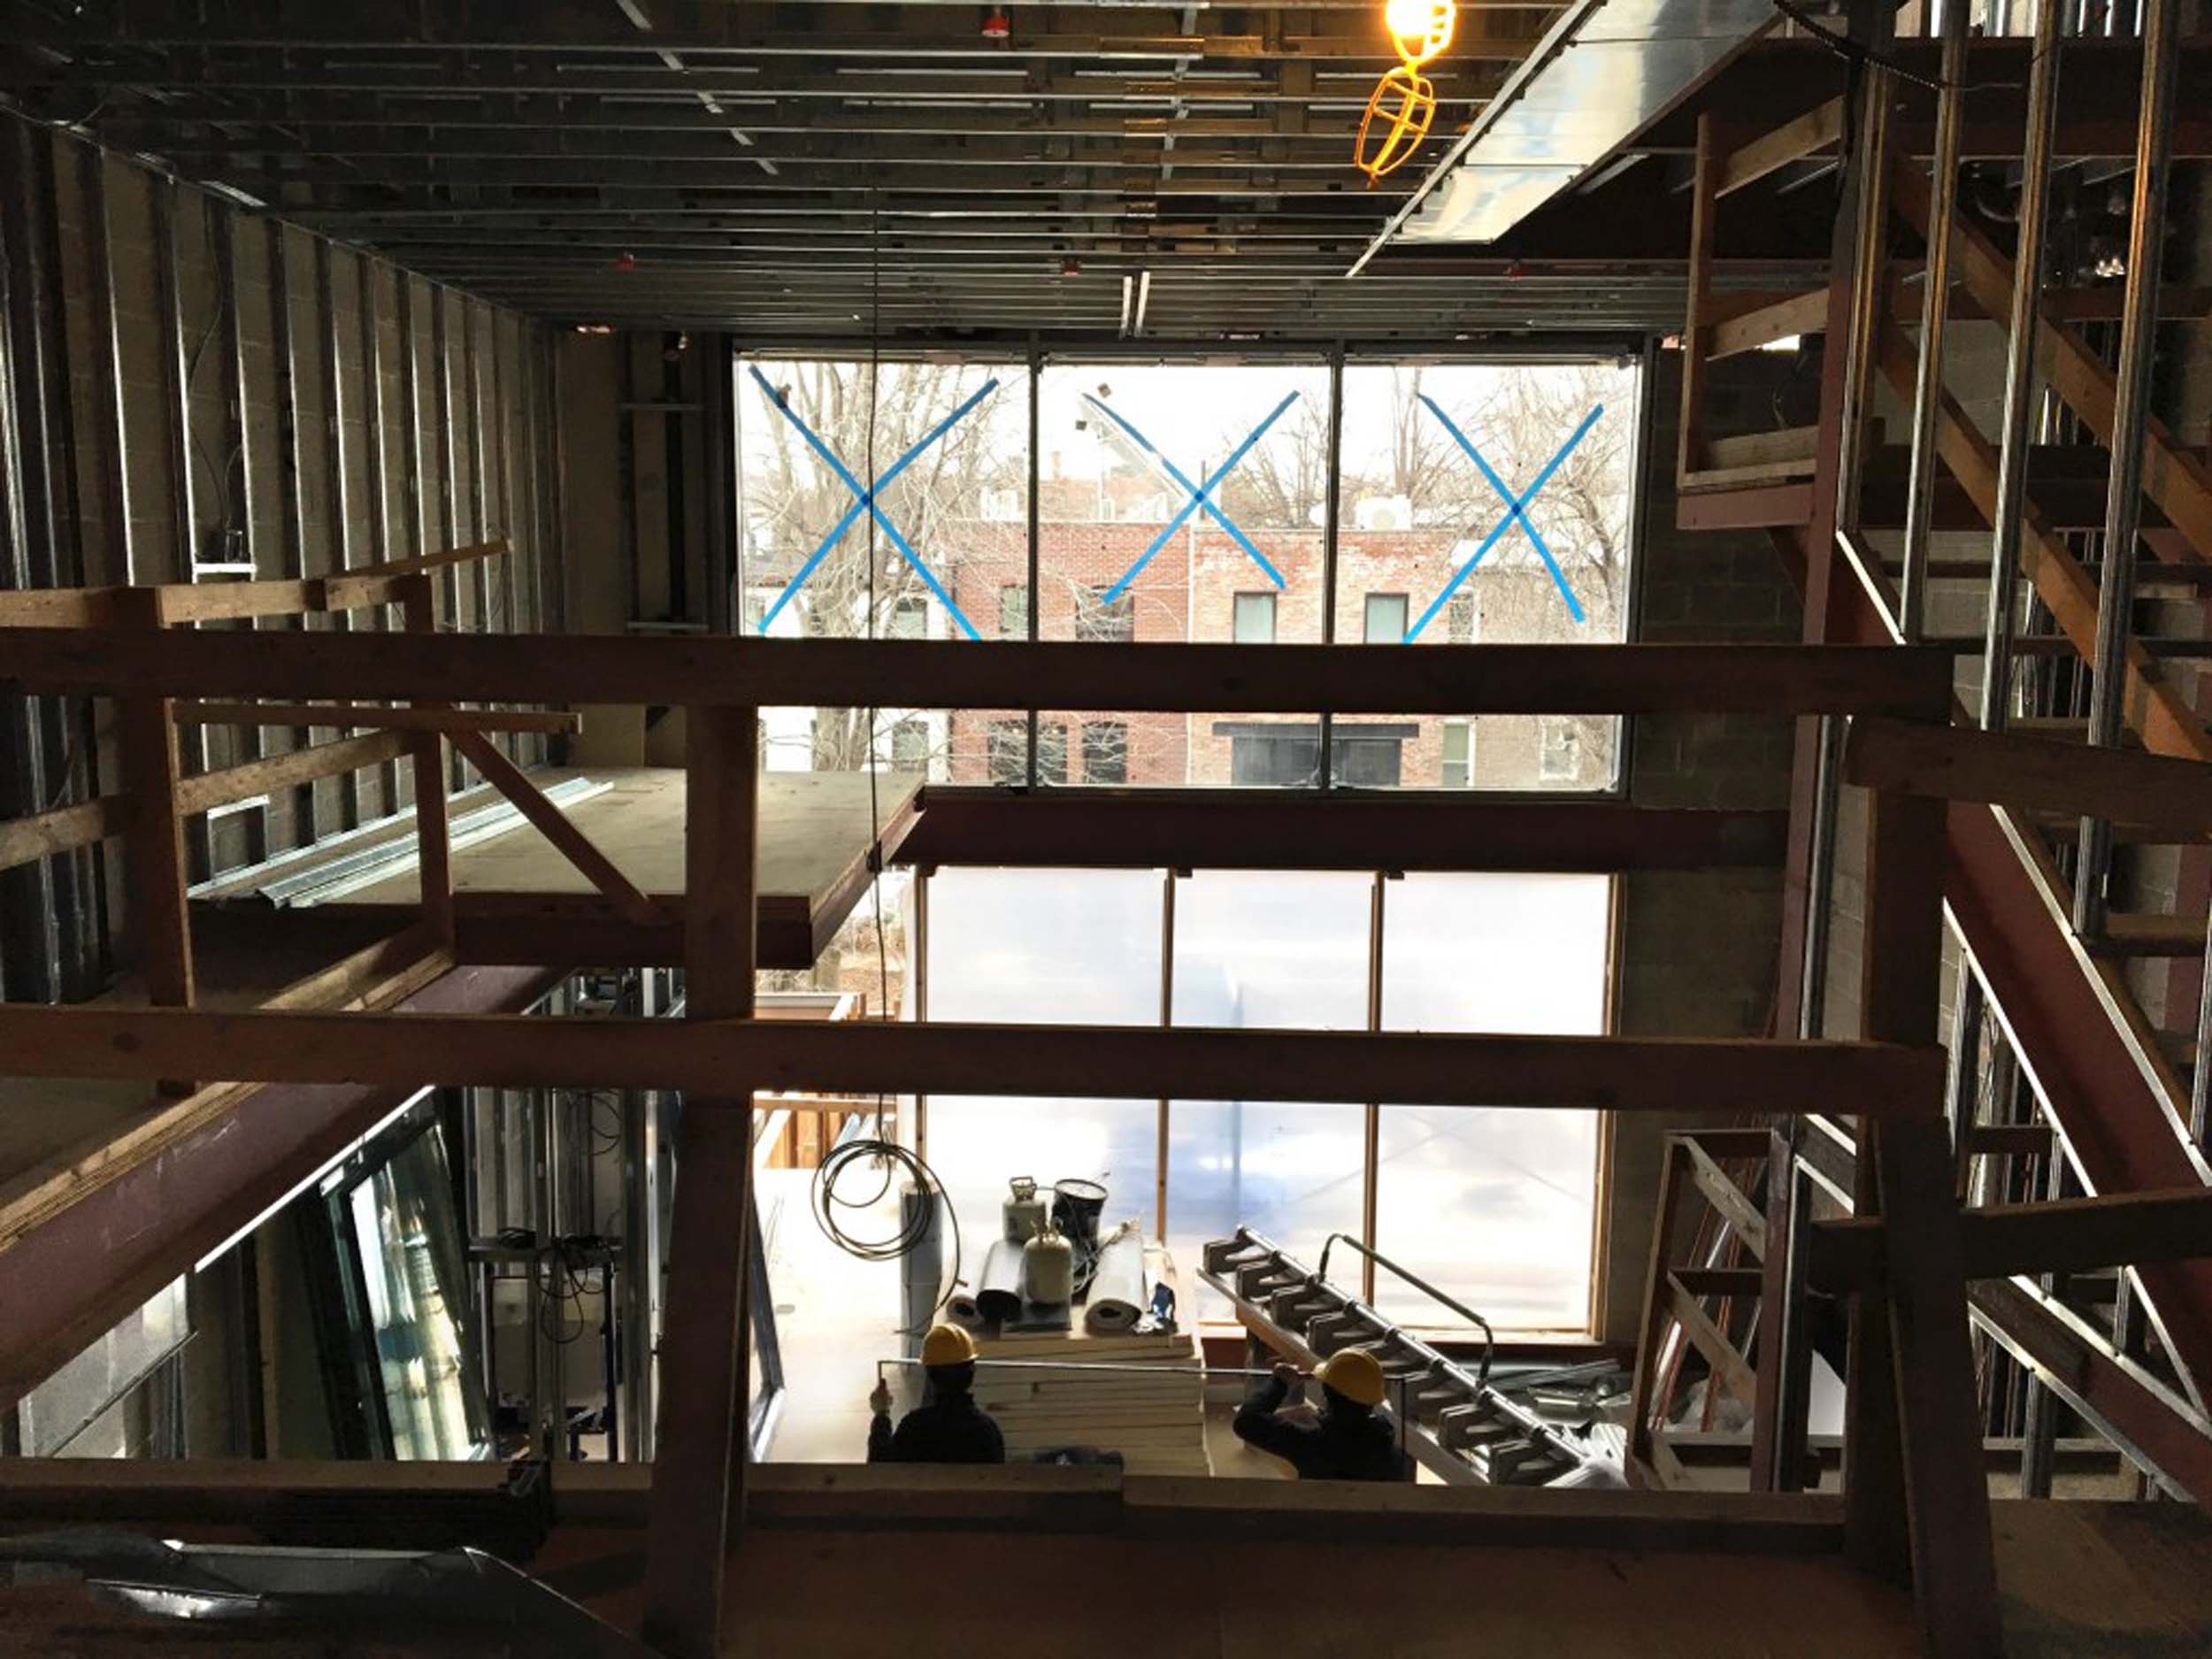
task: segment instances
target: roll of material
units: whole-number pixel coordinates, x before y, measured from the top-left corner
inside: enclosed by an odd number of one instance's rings
[[[1133,1227],[1123,1232],[1101,1253],[1092,1281],[1085,1312],[1085,1329],[1091,1333],[1112,1333],[1133,1329],[1150,1305],[1142,1236]]]
[[[901,1299],[901,1328],[909,1333],[910,1357],[918,1353],[919,1334],[934,1321],[943,1285],[944,1214],[935,1193],[909,1186],[901,1194],[902,1230],[917,1240],[904,1257]]]
[[[1021,1272],[1023,1255],[1021,1248],[1002,1239],[992,1241],[984,1260],[981,1274],[972,1288],[976,1313],[982,1323],[995,1323],[1018,1317],[1022,1309]]]

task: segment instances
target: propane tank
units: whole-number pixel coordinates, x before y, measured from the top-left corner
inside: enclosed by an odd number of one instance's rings
[[[1038,1195],[1038,1184],[1033,1177],[1011,1178],[1010,1184],[1011,1195],[1002,1202],[1002,1238],[1010,1244],[1023,1246],[1037,1235],[1046,1225],[1048,1210],[1047,1201]]]
[[[1071,1300],[1073,1283],[1073,1248],[1071,1242],[1048,1222],[1024,1247],[1021,1279],[1024,1296],[1028,1302],[1047,1305],[1064,1305]]]

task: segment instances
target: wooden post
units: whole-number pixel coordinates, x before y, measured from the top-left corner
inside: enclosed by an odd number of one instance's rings
[[[1754,1348],[1756,1395],[1753,1416],[1748,1484],[1755,1492],[1784,1489],[1783,1471],[1793,1462],[1783,1448],[1782,1398],[1786,1384],[1785,1326],[1789,1296],[1801,1288],[1791,1283],[1792,1219],[1795,1179],[1794,1135],[1791,1129],[1778,1126],[1770,1131],[1764,1216],[1766,1229]]]
[[[181,818],[179,803],[180,757],[171,700],[145,693],[118,699],[119,732],[127,795],[125,847],[128,897],[147,1002],[156,1007],[191,1007],[196,998]],[[151,633],[162,627],[158,588],[138,589],[141,618]],[[182,1096],[195,1092],[194,1081],[167,1079],[159,1085],[162,1092]]]
[[[450,849],[442,735],[434,730],[416,733],[410,741],[417,825],[420,901],[424,920],[439,943],[450,949],[456,936],[450,866]],[[436,629],[434,582],[428,574],[410,574],[401,584],[405,633],[433,636]]]
[[[1656,1459],[1649,1420],[1659,1384],[1661,1336],[1671,1311],[1669,1279],[1688,1163],[1678,1137],[1668,1136],[1665,1145],[1656,1223],[1648,1268],[1633,1376],[1626,1464],[1631,1484],[1664,1484]]]
[[[1683,364],[1678,431],[1677,481],[1679,485],[1704,465],[1704,397],[1711,338],[1709,284],[1714,252],[1714,231],[1718,177],[1723,160],[1712,114],[1708,111],[1698,117],[1692,188],[1692,214],[1686,323],[1682,337]]]
[[[1939,1659],[1979,1659],[2002,1651],[1986,1483],[1983,1470],[1957,1205],[1939,1096],[1931,1092],[1923,1114],[1860,1118],[1855,1200],[1860,1215],[1883,1214],[1890,1268],[1886,1300],[1863,1294],[1855,1301],[1845,1455],[1847,1549],[1867,1569],[1895,1577],[1909,1571],[1929,1652]],[[1886,1041],[1932,1045],[1937,1039],[1941,972],[1944,808],[1940,803],[1882,791],[1870,795],[1862,1005],[1864,1034]]]
[[[660,1349],[659,1415],[650,1507],[645,1635],[678,1659],[707,1659],[717,1651],[727,1555],[743,1520],[749,1408],[747,1340],[752,1081],[733,1076],[714,1100],[687,1097],[680,1121],[671,1250],[670,1310]],[[757,713],[751,706],[697,706],[687,709],[686,964],[687,1016],[693,1020],[751,1018],[755,1003],[756,819],[758,790]]]

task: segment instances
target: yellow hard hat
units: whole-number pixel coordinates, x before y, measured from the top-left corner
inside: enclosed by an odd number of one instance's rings
[[[978,1356],[974,1343],[967,1330],[948,1324],[938,1324],[928,1332],[924,1340],[921,1356],[924,1365],[928,1368],[952,1366],[973,1362]],[[1378,1379],[1376,1398],[1379,1399],[1380,1384]]]
[[[1345,1348],[1327,1357],[1314,1374],[1325,1386],[1356,1403],[1372,1407],[1381,1405],[1386,1392],[1383,1370],[1372,1354],[1362,1348]]]

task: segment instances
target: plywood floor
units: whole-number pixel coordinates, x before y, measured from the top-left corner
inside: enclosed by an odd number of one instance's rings
[[[758,883],[763,901],[804,902],[811,910],[831,902],[864,871],[871,836],[869,777],[863,772],[768,772],[762,776]],[[685,773],[667,768],[571,768],[533,772],[541,789],[580,777],[611,786],[567,809],[568,818],[635,886],[649,895],[680,895],[684,888]],[[588,879],[533,828],[521,825],[456,853],[452,863],[455,890],[586,894],[594,891]],[[878,774],[875,814],[891,841],[901,835],[924,780],[914,774]],[[419,895],[418,878],[412,868],[347,895],[345,903],[414,902]]]

